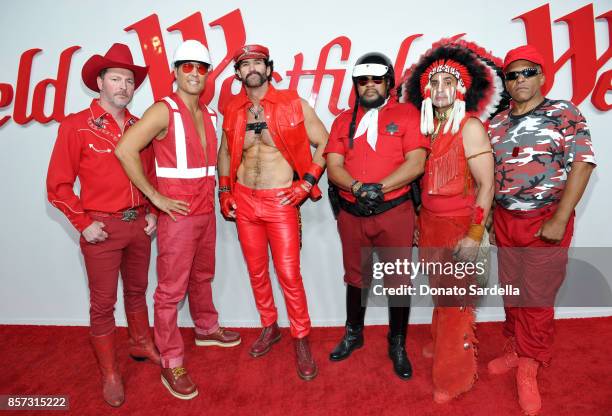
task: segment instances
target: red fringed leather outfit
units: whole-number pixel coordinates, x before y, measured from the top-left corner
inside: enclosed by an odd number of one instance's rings
[[[431,153],[427,162],[422,182],[423,196],[418,226],[419,234],[420,258],[428,262],[453,262],[452,251],[455,246],[467,233],[474,216],[475,191],[465,155],[461,133],[453,135],[450,131],[445,134],[441,133],[432,143]],[[470,389],[477,377],[475,322],[474,299],[462,299],[455,297],[444,296],[435,298],[431,329],[433,338],[433,380],[435,392],[454,397]],[[429,274],[430,287],[466,287],[474,282],[473,276],[467,276],[457,280],[453,276]],[[463,121],[459,130],[461,132],[467,116]]]

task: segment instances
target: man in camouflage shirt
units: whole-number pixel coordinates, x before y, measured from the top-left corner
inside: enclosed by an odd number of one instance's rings
[[[534,47],[527,45],[509,51],[504,61],[505,86],[512,98],[511,108],[500,113],[490,122],[489,133],[495,157],[495,187],[494,238],[498,247],[499,279],[502,285],[510,284],[520,290],[519,300],[504,298],[506,318],[504,325],[504,334],[508,339],[505,354],[491,361],[488,366],[490,374],[502,374],[517,366],[516,379],[520,405],[526,414],[537,414],[542,406],[536,376],[540,365],[547,366],[551,358],[551,350],[554,334],[554,303],[557,292],[564,280],[567,261],[567,251],[573,234],[574,210],[586,187],[595,164],[588,126],[580,112],[571,102],[544,98],[540,90],[546,80],[542,71],[543,57]]]

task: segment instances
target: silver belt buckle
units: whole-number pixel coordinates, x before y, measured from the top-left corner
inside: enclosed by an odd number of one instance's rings
[[[138,215],[136,210],[134,209],[130,209],[123,211],[121,220],[123,221],[130,222],[136,220],[136,219]]]

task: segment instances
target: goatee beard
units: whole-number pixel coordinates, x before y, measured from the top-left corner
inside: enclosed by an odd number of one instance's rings
[[[379,107],[384,104],[385,100],[384,96],[378,95],[376,99],[367,100],[363,97],[359,97],[359,102],[362,107],[369,109],[375,108]]]

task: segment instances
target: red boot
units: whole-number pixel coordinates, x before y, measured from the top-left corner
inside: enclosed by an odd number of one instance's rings
[[[312,356],[307,337],[302,338],[298,338],[294,339],[296,356],[297,368],[298,373],[299,377],[306,381],[314,379],[316,377],[318,370],[315,362]]]
[[[150,330],[148,318],[148,311],[146,309],[136,312],[126,312],[129,336],[129,354],[134,360],[141,361],[148,359],[153,363],[160,366],[160,356],[158,351],[154,344]]]
[[[506,343],[504,350],[505,351],[503,355],[490,361],[488,364],[488,370],[490,374],[498,375],[503,374],[507,372],[511,369],[517,367],[519,359],[516,352],[515,346],[515,342],[514,338],[509,338]]]
[[[537,374],[539,366],[539,362],[531,358],[525,357],[520,357],[518,360],[518,368],[516,376],[516,380],[519,400],[519,403],[523,411],[528,415],[537,415],[541,408],[541,399],[537,382]]]
[[[110,405],[114,407],[122,406],[124,399],[124,390],[122,380],[117,365],[115,355],[115,347],[114,343],[115,333],[114,331],[109,334],[102,336],[91,336],[91,341],[98,360],[100,370],[102,374],[103,394],[104,400]]]
[[[437,307],[438,311],[434,349],[432,376],[434,388],[434,401],[439,404],[445,403],[465,392],[470,390],[477,378],[476,346],[477,342],[474,329],[475,325],[475,315],[472,307]]]
[[[219,327],[216,332],[206,335],[201,335],[196,332],[195,335],[195,344],[198,346],[208,346],[231,347],[239,345],[241,342],[241,338],[239,333],[234,331],[229,330],[225,328]]]
[[[193,382],[184,367],[177,367],[173,368],[161,368],[161,379],[162,383],[174,397],[184,400],[190,400],[198,395],[197,385]]]
[[[263,355],[269,352],[273,344],[277,342],[281,339],[281,333],[279,328],[276,322],[268,327],[264,327],[259,337],[252,346],[250,351],[250,355],[254,357],[258,357]]]

